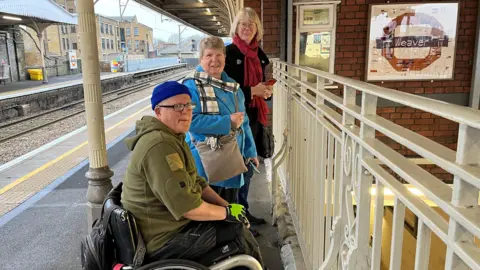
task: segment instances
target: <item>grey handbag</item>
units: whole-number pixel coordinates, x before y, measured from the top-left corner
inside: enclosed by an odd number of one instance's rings
[[[248,171],[238,145],[236,137],[236,131],[231,131],[230,134],[216,137],[217,141],[216,147],[212,147],[204,141],[205,142],[198,142],[194,141],[193,136],[190,134],[192,141],[198,152],[207,177],[209,182],[212,183],[223,181]],[[235,112],[238,112],[238,100],[235,92],[234,91],[235,105]]]

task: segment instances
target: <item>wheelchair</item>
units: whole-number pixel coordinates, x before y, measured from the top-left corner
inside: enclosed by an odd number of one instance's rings
[[[143,258],[145,255],[145,246],[141,235],[136,224],[134,216],[121,206],[121,202],[122,182],[110,191],[105,200],[103,206],[103,213],[109,213],[108,229],[113,238],[116,252],[117,263],[112,270],[165,270],[169,269],[190,270],[224,270],[231,269],[235,267],[245,267],[252,270],[262,270],[263,268],[256,259],[249,255],[237,254],[238,248],[234,242],[215,249],[204,256],[201,261],[197,262],[181,259],[167,259],[153,262],[143,263]]]

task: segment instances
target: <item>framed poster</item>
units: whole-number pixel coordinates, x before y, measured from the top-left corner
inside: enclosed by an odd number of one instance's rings
[[[366,81],[445,80],[453,79],[456,47],[459,3],[432,3],[390,4],[370,5],[369,25],[367,41]]]
[[[334,19],[333,12],[334,12],[333,5],[312,5],[308,6],[300,6],[299,11],[300,13],[299,28],[306,29],[331,28],[333,27],[334,22],[333,17]]]

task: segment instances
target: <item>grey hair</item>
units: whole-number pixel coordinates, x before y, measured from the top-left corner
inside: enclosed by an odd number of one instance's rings
[[[202,58],[206,49],[217,49],[222,50],[224,54],[226,54],[226,50],[224,42],[221,38],[214,36],[209,36],[201,40],[200,45],[200,59]]]

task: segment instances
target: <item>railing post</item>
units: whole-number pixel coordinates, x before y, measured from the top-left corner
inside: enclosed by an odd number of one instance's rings
[[[356,265],[357,269],[365,269],[369,266],[368,261],[370,260],[369,255],[370,225],[371,197],[370,190],[373,180],[373,178],[369,172],[362,166],[360,161],[367,158],[373,158],[372,154],[368,152],[365,148],[360,146],[359,159],[354,161],[357,162],[357,181],[358,187],[356,193],[357,207],[356,220],[357,218],[356,229],[357,244]],[[376,115],[377,101],[377,97],[363,92],[362,95],[361,113],[363,116],[372,115]],[[375,138],[375,130],[370,126],[361,121],[360,126],[360,137],[362,140]]]
[[[353,160],[356,155],[356,143],[349,136],[346,131],[342,131],[342,151],[340,195],[340,220],[335,220],[334,225],[336,228],[336,236],[342,236],[342,244],[339,252],[341,268],[346,269],[353,269],[355,266],[352,256],[355,248],[356,240],[353,235],[354,222],[353,207],[351,203],[350,194],[349,186],[351,185],[354,172],[351,172],[353,164]],[[356,104],[356,90],[347,86],[344,86],[343,93],[343,106],[351,106]],[[346,129],[355,129],[355,118],[344,110],[342,113],[342,126]]]
[[[456,163],[463,165],[477,166],[480,165],[480,130],[460,123],[459,130]],[[448,236],[452,244],[448,245],[446,257],[446,262],[445,269],[470,269],[454,252],[452,248],[453,243],[457,242],[474,246],[474,236],[471,232],[456,221],[455,217],[450,217],[449,225]],[[478,209],[479,189],[455,175],[454,179],[452,199],[452,204],[459,208],[469,209],[474,208]]]
[[[341,252],[341,256],[344,269],[368,269],[369,256],[369,235],[370,209],[371,197],[369,192],[372,181],[372,177],[361,164],[362,159],[371,157],[373,156],[362,147],[344,131],[343,138],[343,150],[342,161],[344,172],[342,182],[342,191],[346,192],[345,196],[346,218],[345,225],[346,223],[344,244],[347,248]],[[361,111],[362,115],[376,114],[377,97],[363,93]],[[345,86],[343,105],[349,107],[356,105],[356,89]],[[342,124],[353,132],[358,132],[358,128],[355,124],[355,118],[347,112],[344,111]],[[360,139],[362,140],[375,137],[375,130],[371,127],[362,122],[360,129]],[[354,222],[353,208],[348,192],[353,191],[357,205],[355,218]]]

